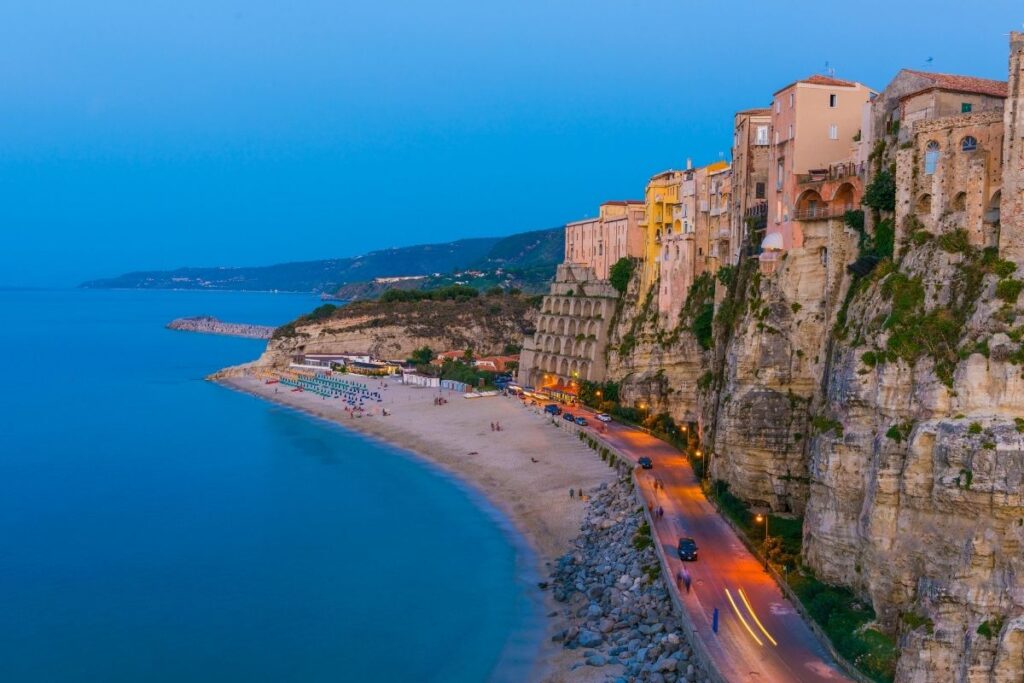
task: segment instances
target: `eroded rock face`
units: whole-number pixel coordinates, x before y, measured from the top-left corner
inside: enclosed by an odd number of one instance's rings
[[[536,311],[525,297],[504,295],[497,297],[483,296],[465,301],[430,301],[389,303],[359,302],[339,309],[329,318],[314,321],[298,319],[291,329],[279,328],[260,360],[261,364],[286,365],[295,354],[333,353],[369,354],[383,359],[405,359],[416,349],[427,346],[436,352],[471,348],[476,356],[502,354],[509,340],[520,339],[527,333],[531,334]]]
[[[814,398],[812,411],[841,426],[812,436],[808,453],[809,492],[804,525],[804,560],[826,582],[850,586],[871,600],[882,626],[900,635],[901,654],[896,680],[912,682],[1024,680],[1024,640],[1020,620],[1024,607],[1024,436],[1014,418],[1024,418],[1024,383],[1021,366],[1010,361],[1019,347],[1009,335],[1020,312],[993,297],[996,276],[978,271],[980,254],[948,254],[930,244],[911,249],[895,272],[877,272],[851,303],[845,337],[835,339],[820,397]],[[891,323],[892,295],[886,296],[888,278],[916,279],[923,287],[924,310],[948,312],[955,349],[978,349],[982,352],[945,355],[943,335],[933,332],[912,338],[926,350],[916,359],[898,358],[886,352],[900,327]]]

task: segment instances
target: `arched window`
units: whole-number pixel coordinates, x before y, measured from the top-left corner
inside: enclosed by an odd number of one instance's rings
[[[962,139],[961,144],[962,151],[968,152],[969,151],[976,151],[978,143],[976,139],[972,136],[967,136]]]
[[[925,155],[924,170],[925,174],[929,175],[934,174],[936,169],[940,151],[939,143],[933,140],[927,143]]]

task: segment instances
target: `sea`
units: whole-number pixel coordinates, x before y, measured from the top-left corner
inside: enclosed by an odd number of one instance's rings
[[[257,357],[266,342],[167,330],[164,325],[176,316],[213,315],[224,321],[279,325],[320,304],[310,295],[192,291],[0,290],[0,358],[5,359],[0,397],[0,682],[222,682],[524,681],[539,643],[542,616],[532,588],[534,560],[515,531],[474,489],[399,450],[314,418],[205,381],[210,372]]]

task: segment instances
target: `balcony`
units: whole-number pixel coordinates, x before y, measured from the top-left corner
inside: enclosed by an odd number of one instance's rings
[[[809,206],[798,209],[793,216],[793,220],[800,221],[805,221],[822,220],[841,217],[848,211],[854,210],[856,208],[854,204],[821,204],[819,205]]]
[[[843,163],[830,165],[830,167],[825,169],[815,169],[803,174],[796,174],[796,180],[798,184],[822,182],[833,180],[840,180],[846,178],[863,176],[865,168],[863,163],[859,164],[852,162],[845,162]]]

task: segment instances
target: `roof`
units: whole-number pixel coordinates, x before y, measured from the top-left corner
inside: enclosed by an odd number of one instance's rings
[[[611,200],[603,202],[602,205],[615,205],[622,206],[636,204],[642,205],[645,202],[642,200],[631,200]]]
[[[735,112],[736,115],[749,115],[753,116],[760,115],[770,115],[772,109],[768,108],[752,108],[748,109],[742,110]]]
[[[814,74],[809,77],[797,80],[775,91],[773,94],[777,94],[798,84],[804,84],[828,86],[841,87],[855,87],[859,85],[858,83],[851,81],[844,80],[818,74]]]
[[[967,76],[926,72],[904,69],[903,72],[931,80],[934,84],[903,96],[900,100],[934,89],[942,89],[956,92],[978,94],[1006,98],[1008,94],[1008,83],[1004,81]]]
[[[710,164],[705,167],[708,173],[715,173],[721,171],[726,170],[730,168],[730,164],[724,160],[720,160]]]

